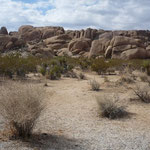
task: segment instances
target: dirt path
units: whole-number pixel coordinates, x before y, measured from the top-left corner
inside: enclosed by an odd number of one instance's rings
[[[44,114],[41,116],[34,133],[39,133],[38,138],[39,138],[38,142],[30,143],[30,146],[24,145],[19,149],[40,149],[53,150],[57,149],[62,150],[84,150],[82,149],[89,150],[150,150],[150,109],[150,105],[133,102],[129,102],[129,98],[132,97],[132,91],[124,86],[116,87],[112,87],[108,84],[104,83],[104,79],[99,76],[91,74],[87,74],[88,80],[80,80],[76,79],[64,78],[58,81],[48,81],[48,87],[45,87],[47,91],[48,95],[46,100],[47,108]],[[114,93],[118,93],[118,94],[122,102],[128,104],[128,110],[134,115],[129,118],[121,120],[110,120],[99,117],[97,110],[97,104],[95,98],[97,96],[102,97],[106,95]],[[101,83],[101,90],[98,92],[90,91],[89,80],[94,78]],[[115,77],[110,75],[109,79],[114,81]],[[16,144],[14,148],[16,148]]]

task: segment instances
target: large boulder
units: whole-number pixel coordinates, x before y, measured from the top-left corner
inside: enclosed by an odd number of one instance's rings
[[[147,51],[143,48],[134,48],[136,49],[132,49],[125,51],[122,53],[121,54],[120,58],[123,59],[143,59],[150,58],[149,52],[148,54]]]
[[[41,40],[41,36],[42,34],[40,30],[39,29],[29,25],[24,25],[26,26],[22,26],[20,27],[18,32],[20,37],[21,38],[26,41],[33,41],[33,40],[37,41]]]
[[[101,35],[100,36],[98,40],[94,40],[92,43],[92,45],[90,50],[89,57],[93,57],[94,55],[94,57],[99,55],[103,55],[104,54],[106,49],[107,49],[110,44],[111,40],[113,37],[112,32],[109,32],[105,33]]]
[[[57,53],[57,56],[69,56],[69,57],[73,56],[72,52],[70,52],[68,48],[64,48],[60,49]]]
[[[66,34],[61,34],[63,35],[56,36],[49,38],[48,38],[44,40],[44,44],[48,47],[49,47],[54,50],[59,50],[63,48],[67,48],[68,47],[68,43],[70,42],[72,38],[68,35]]]
[[[6,27],[1,27],[0,32],[0,34],[7,35],[8,35],[8,32]]]
[[[61,27],[42,27],[44,28],[40,28],[40,29],[42,33],[42,39],[45,39],[50,38],[54,36],[60,35],[65,33],[64,29]]]
[[[83,53],[82,54],[85,52],[89,51],[91,46],[91,40],[86,38],[77,38],[79,39],[74,39],[70,42],[68,46],[70,52],[71,51],[74,55],[75,53],[75,55],[81,53],[79,54]]]
[[[140,39],[136,39],[128,37],[122,36],[115,36],[111,41],[110,45],[114,47],[125,45],[137,45],[137,47],[143,47],[143,44],[141,40]]]

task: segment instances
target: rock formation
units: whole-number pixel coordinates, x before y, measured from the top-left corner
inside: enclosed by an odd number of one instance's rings
[[[93,29],[89,28],[85,30],[67,30],[65,31],[63,27],[53,27],[49,26],[45,27],[34,27],[29,25],[25,25],[20,27],[18,31],[14,32],[8,32],[6,27],[1,27],[0,32],[0,53],[4,53],[8,51],[16,50],[16,51],[26,47],[26,51],[33,55],[42,57],[43,54],[48,57],[57,56],[62,56],[67,55],[65,56],[80,57],[90,57],[88,58],[95,57],[115,58],[124,59],[145,59],[150,58],[150,31],[146,30],[142,30],[120,31],[109,31]]]

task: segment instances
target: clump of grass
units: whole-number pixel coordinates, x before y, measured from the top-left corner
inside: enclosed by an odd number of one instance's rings
[[[124,74],[126,75],[122,75],[120,80],[121,84],[123,82],[130,84],[135,82],[134,81],[132,77],[133,76],[128,75]]]
[[[109,82],[109,80],[107,76],[104,76],[104,82]]]
[[[100,83],[98,82],[94,79],[90,81],[90,85],[92,90],[95,91],[99,91],[100,89]]]
[[[37,120],[41,114],[44,109],[44,106],[42,102],[43,100],[44,93],[43,88],[40,88],[30,84],[25,84],[12,82],[7,85],[7,84],[2,87],[0,87],[0,95],[1,93],[0,100],[0,114],[4,119],[9,129],[11,129],[11,137],[25,139],[23,138],[28,138],[32,135],[32,131],[35,125]]]
[[[140,77],[141,81],[146,82],[148,81],[148,76],[145,74],[144,74],[140,75]]]
[[[84,74],[82,73],[79,74],[79,79],[85,80],[86,78]]]
[[[117,119],[122,118],[128,115],[128,112],[126,111],[126,107],[121,105],[119,102],[119,99],[107,98],[106,97],[102,100],[99,98],[97,98],[98,108],[99,111],[101,116],[104,117],[111,119]]]
[[[75,73],[77,72],[72,71],[68,71],[68,72],[64,74],[64,77],[74,78],[78,78],[77,74]]]
[[[138,86],[137,85],[136,89],[133,90],[135,94],[139,99],[141,101],[145,103],[150,103],[150,94],[148,90],[146,89],[148,88],[142,88]]]

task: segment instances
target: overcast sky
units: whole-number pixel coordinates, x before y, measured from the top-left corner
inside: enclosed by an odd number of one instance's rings
[[[9,31],[17,30],[22,25],[45,26],[62,26],[66,29],[80,29],[90,27],[99,29],[116,30],[122,30],[143,29],[150,30],[150,0],[0,0],[0,26],[6,26]]]

